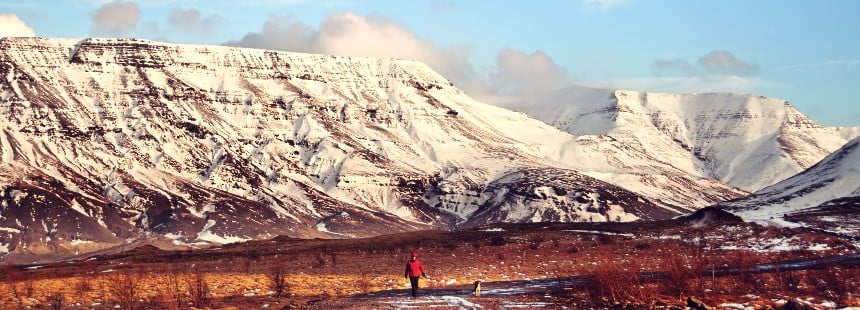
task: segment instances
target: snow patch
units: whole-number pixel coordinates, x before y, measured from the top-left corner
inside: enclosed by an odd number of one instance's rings
[[[564,230],[562,231],[575,232],[581,233],[596,234],[611,235],[629,237],[635,237],[635,235],[634,234],[626,233],[618,233],[603,231],[583,230]],[[673,238],[668,238],[671,239]]]
[[[196,217],[201,218],[205,218],[207,212],[214,212],[216,211],[215,206],[214,204],[210,203],[204,206],[198,210],[197,208],[188,208],[189,212]]]
[[[0,231],[2,231],[10,233],[14,233],[16,234],[21,232],[19,229],[7,227],[0,227]]]
[[[70,245],[73,246],[77,246],[82,245],[94,243],[92,242],[94,241],[86,240],[73,239],[70,241]]]
[[[322,221],[320,221],[316,226],[316,228],[318,231],[341,236],[351,237],[351,235],[347,234],[340,233],[331,231],[327,228],[325,223]]]
[[[223,235],[225,236],[220,236],[214,233],[209,230],[216,224],[216,220],[210,219],[201,231],[197,235],[197,239],[210,242],[224,244],[232,243],[243,242],[251,240],[250,238],[243,238],[235,236]]]

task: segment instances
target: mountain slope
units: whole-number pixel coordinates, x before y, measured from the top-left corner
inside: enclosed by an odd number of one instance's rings
[[[857,215],[860,215],[860,138],[855,138],[841,148],[818,163],[801,173],[783,181],[763,189],[745,198],[719,204],[727,210],[740,216],[747,220],[774,222],[784,225],[795,226],[797,222],[824,230],[860,235],[857,224]]]
[[[695,176],[718,180],[747,191],[754,191],[792,176],[811,166],[853,138],[860,135],[860,128],[822,128],[783,100],[740,94],[680,94],[650,93],[573,87],[547,96],[542,102],[521,109],[526,113],[579,137],[590,136],[608,136],[626,146],[641,151],[643,155],[653,159],[651,163],[661,163]],[[600,170],[585,166],[576,166],[579,171],[600,178]]]
[[[162,236],[177,244],[224,243],[284,235],[299,237],[356,237],[420,229],[465,227],[498,221],[625,221],[676,216],[678,208],[579,173],[556,156],[574,137],[519,113],[475,102],[425,65],[414,61],[351,58],[224,47],[167,44],[131,39],[75,39],[7,38],[0,40],[0,144],[2,199],[0,218],[0,250],[22,255],[58,254],[93,251],[141,239]]]
[[[275,236],[341,238],[370,236],[403,231],[472,227],[496,222],[585,221],[625,221],[662,219],[746,195],[742,177],[777,178],[847,137],[858,135],[858,129],[822,129],[798,113],[772,108],[779,100],[737,95],[713,95],[716,103],[709,109],[698,96],[590,91],[575,96],[605,100],[571,100],[578,104],[540,114],[562,130],[526,115],[475,101],[424,64],[405,60],[353,58],[215,46],[177,45],[130,39],[84,39],[0,38],[0,192],[0,251],[23,257],[66,255],[155,240],[182,247],[268,238]],[[758,157],[771,172],[753,175],[743,163]],[[746,104],[757,108],[733,117]]]

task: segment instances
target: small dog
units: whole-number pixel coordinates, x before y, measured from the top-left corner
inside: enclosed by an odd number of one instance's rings
[[[481,281],[479,280],[473,282],[474,286],[473,290],[474,294],[476,297],[480,297],[481,291]]]

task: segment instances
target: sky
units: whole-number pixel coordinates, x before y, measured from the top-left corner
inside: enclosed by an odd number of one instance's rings
[[[679,93],[726,92],[752,94],[785,99],[822,126],[860,126],[860,98],[855,91],[860,82],[860,0],[719,0],[543,0],[539,1],[427,0],[335,0],[329,1],[285,0],[0,0],[0,36],[30,36],[68,38],[107,37],[130,37],[185,44],[210,44],[353,56],[413,59],[426,63],[476,99],[511,108],[531,103],[540,94],[576,86]]]

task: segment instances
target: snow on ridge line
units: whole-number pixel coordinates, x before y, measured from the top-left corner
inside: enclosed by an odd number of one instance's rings
[[[185,50],[198,50],[205,49],[210,51],[214,50],[223,52],[228,51],[274,52],[279,54],[329,57],[335,59],[347,59],[369,61],[388,60],[398,64],[419,64],[429,70],[433,70],[425,63],[414,59],[396,58],[383,58],[356,56],[345,56],[330,54],[298,52],[247,47],[228,45],[215,45],[197,44],[164,42],[145,39],[129,38],[96,37],[80,38],[57,38],[35,37],[2,37],[0,42],[17,43],[24,43],[44,45],[46,43],[53,43],[60,46],[70,47],[87,44],[107,45],[136,44],[152,46],[159,46]]]
[[[162,47],[172,49],[179,53],[198,52],[204,52],[209,53],[216,52],[224,54],[234,53],[245,54],[249,53],[256,54],[268,54],[272,53],[289,57],[312,58],[314,62],[322,62],[346,60],[353,62],[365,63],[375,66],[381,61],[387,62],[402,68],[407,72],[421,72],[420,79],[427,79],[438,84],[454,85],[449,80],[434,70],[424,62],[412,59],[384,58],[379,58],[355,56],[342,56],[329,54],[296,52],[235,46],[176,43],[172,43],[133,38],[57,38],[35,37],[2,37],[0,41],[0,45],[18,45],[63,48],[66,55],[65,61],[69,61],[83,50],[92,45],[119,46],[130,44],[141,45],[153,47]],[[4,48],[1,52],[21,52],[13,48]]]

